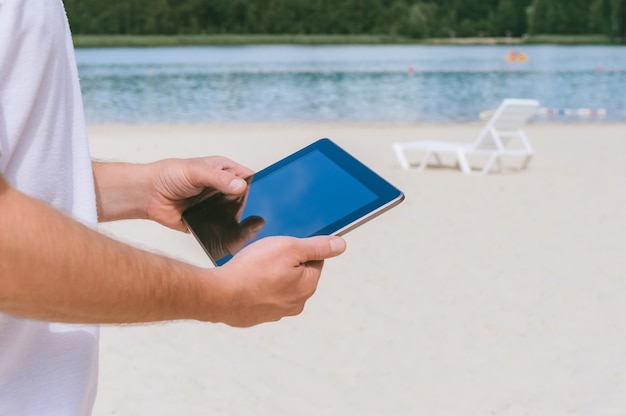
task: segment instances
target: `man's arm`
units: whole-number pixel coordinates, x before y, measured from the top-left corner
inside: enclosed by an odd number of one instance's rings
[[[44,320],[83,323],[125,323],[183,319],[222,322],[236,326],[247,326],[299,313],[305,302],[314,292],[319,278],[322,260],[340,254],[346,247],[341,238],[325,237],[306,239],[279,238],[260,241],[248,247],[224,267],[212,269],[202,269],[137,249],[110,239],[84,226],[46,205],[17,191],[0,176],[0,311],[22,317]]]
[[[189,306],[198,303],[194,298],[206,290],[202,287],[204,282],[198,275],[202,274],[211,279],[210,271],[200,271],[190,266],[124,245],[99,234],[46,205],[13,189],[0,175],[0,308],[4,312],[35,319],[77,322],[125,322],[152,321],[166,319],[191,318],[195,313]],[[219,288],[215,287],[207,295],[217,294]]]

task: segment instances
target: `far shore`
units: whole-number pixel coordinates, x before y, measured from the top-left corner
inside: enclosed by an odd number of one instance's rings
[[[613,38],[603,35],[538,35],[518,37],[458,37],[415,39],[395,35],[377,34],[348,35],[326,34],[209,34],[187,35],[114,35],[110,34],[88,35],[75,34],[73,38],[75,47],[79,48],[96,47],[149,47],[172,46],[219,46],[242,45],[279,44],[310,45],[357,45],[410,44],[435,45],[508,45],[531,44],[564,44],[571,45],[614,44]]]

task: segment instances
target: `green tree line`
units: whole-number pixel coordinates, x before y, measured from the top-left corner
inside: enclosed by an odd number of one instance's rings
[[[340,0],[76,0],[63,0],[74,34],[125,34],[136,35],[173,34],[385,34],[414,38],[490,36],[495,37],[537,34],[558,34],[571,35],[600,34],[607,35],[619,41],[625,38],[626,0]]]

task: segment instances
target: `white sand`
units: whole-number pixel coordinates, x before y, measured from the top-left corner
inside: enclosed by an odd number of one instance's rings
[[[162,158],[222,154],[257,170],[320,137],[329,136],[407,193],[405,203],[347,235],[348,253],[327,262],[321,284],[302,315],[246,330],[192,322],[102,329],[100,389],[94,415],[447,415],[617,415],[626,412],[626,124],[533,124],[526,130],[537,152],[527,171],[508,170],[483,177],[468,177],[453,169],[401,170],[390,148],[393,141],[433,138],[472,141],[480,125],[242,125],[90,126],[93,156],[108,160],[150,161]],[[147,222],[130,221],[103,225],[102,230],[138,245],[201,265],[210,263],[193,238]]]

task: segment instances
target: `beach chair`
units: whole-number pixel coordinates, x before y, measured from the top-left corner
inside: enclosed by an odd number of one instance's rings
[[[464,143],[430,140],[426,140],[398,143],[392,145],[395,154],[402,168],[408,170],[410,166],[407,156],[407,152],[418,152],[423,154],[418,168],[421,172],[425,169],[431,156],[437,161],[438,165],[443,166],[442,155],[447,154],[453,156],[461,171],[466,174],[485,174],[489,172],[495,163],[502,171],[502,158],[510,156],[523,159],[522,164],[522,169],[526,168],[533,154],[533,150],[523,129],[524,125],[536,111],[539,105],[539,101],[527,99],[504,99],[497,109],[493,111],[486,124],[473,143]],[[477,160],[483,165],[478,167],[475,166]]]

